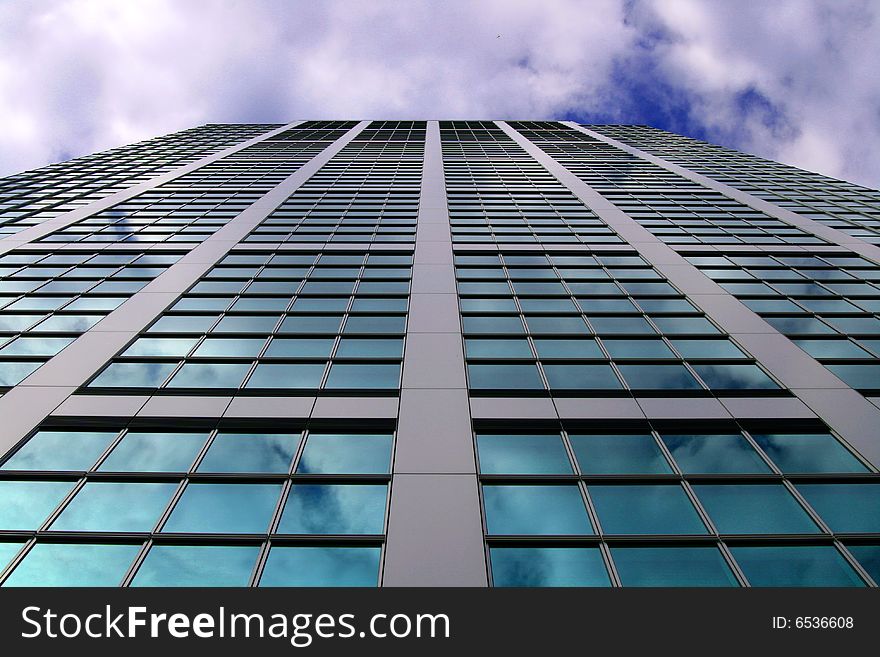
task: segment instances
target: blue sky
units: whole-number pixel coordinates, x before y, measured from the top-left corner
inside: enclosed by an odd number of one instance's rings
[[[304,118],[519,118],[646,123],[875,187],[880,187],[880,5],[876,0],[395,0],[3,0],[0,11],[0,176],[207,122],[283,122]]]

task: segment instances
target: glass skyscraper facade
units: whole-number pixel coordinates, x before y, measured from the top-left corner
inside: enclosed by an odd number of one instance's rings
[[[287,124],[209,125],[0,179],[0,586],[830,586],[877,587],[880,571],[880,192],[645,126],[518,121],[304,121]]]

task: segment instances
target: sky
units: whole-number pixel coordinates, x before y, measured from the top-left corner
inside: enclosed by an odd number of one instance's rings
[[[880,0],[192,0],[0,0],[0,176],[209,122],[285,122],[308,118],[389,119],[397,118],[550,119],[648,124],[873,187],[880,185]]]

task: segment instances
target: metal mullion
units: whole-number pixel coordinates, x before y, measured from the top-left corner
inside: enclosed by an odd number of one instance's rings
[[[783,478],[782,484],[801,506],[821,531],[827,536],[831,536],[836,538],[836,534],[800,493],[794,485],[787,478]]]
[[[87,476],[97,471],[101,465],[129,432],[129,428],[127,426],[117,431],[116,437],[112,440],[87,471]]]
[[[880,584],[861,564],[852,554],[846,545],[842,543],[839,539],[834,538],[834,546],[841,555],[865,582],[869,588],[877,588]]]
[[[154,542],[151,535],[141,545],[137,554],[123,576],[118,586],[121,588],[129,588],[136,574],[142,565],[152,547]]]
[[[770,468],[772,472],[782,478],[786,477],[782,471],[753,438],[750,432],[741,427],[738,427],[741,433],[756,452],[757,452]]]
[[[27,556],[37,541],[36,535],[31,537],[32,538],[26,539],[16,555],[5,568],[0,568],[0,586],[3,586],[8,578]]]

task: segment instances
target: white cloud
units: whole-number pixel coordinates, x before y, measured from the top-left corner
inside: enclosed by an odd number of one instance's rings
[[[658,27],[670,36],[653,50],[650,63],[663,86],[692,99],[688,121],[723,139],[736,139],[740,147],[815,170],[877,185],[880,180],[880,159],[874,155],[880,142],[880,81],[874,69],[880,58],[877,13],[869,2],[701,2],[686,0],[626,3],[622,0],[345,1],[236,0],[45,0],[35,2],[0,2],[0,174],[11,172],[207,122],[238,121],[281,121],[319,117],[373,118],[418,117],[495,118],[556,118],[575,112],[637,121],[641,99],[629,88],[614,88],[617,80],[646,62],[636,43]],[[785,131],[765,123],[760,112],[740,116],[737,93],[754,89],[780,112]]]

